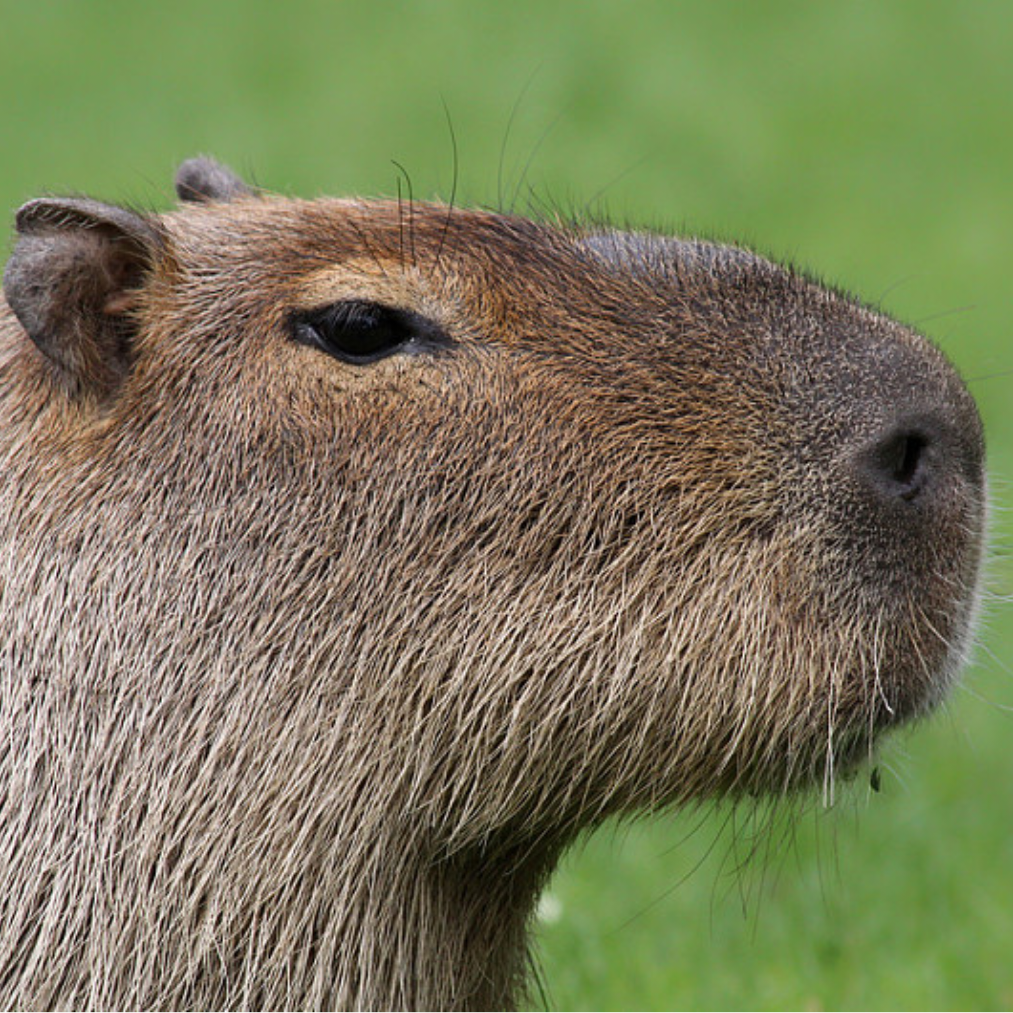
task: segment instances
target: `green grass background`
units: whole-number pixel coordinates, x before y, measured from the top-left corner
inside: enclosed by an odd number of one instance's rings
[[[313,193],[395,194],[403,165],[416,197],[448,196],[455,177],[449,118],[456,138],[459,200],[489,205],[607,211],[618,221],[745,240],[774,255],[792,258],[920,326],[940,343],[968,376],[988,426],[994,502],[992,591],[1009,594],[1013,459],[1013,346],[1009,340],[1013,260],[1013,7],[1005,3],[872,2],[512,3],[138,2],[0,1],[0,206],[10,209],[39,192],[75,191],[165,208],[174,164],[195,152],[212,152],[271,189]],[[546,900],[540,931],[545,1003],[556,1009],[1010,1009],[1013,1005],[1013,647],[1010,607],[997,598],[989,609],[979,658],[945,712],[887,747],[879,795],[857,782],[829,810],[814,801],[794,823],[782,818],[767,830],[760,814],[706,810],[603,832],[567,859]]]

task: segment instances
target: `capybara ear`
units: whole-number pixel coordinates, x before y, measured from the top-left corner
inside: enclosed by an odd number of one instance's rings
[[[243,196],[251,196],[256,192],[230,169],[207,157],[197,157],[183,162],[178,168],[175,179],[176,196],[182,201],[196,203],[227,202]]]
[[[68,198],[41,198],[25,204],[16,215],[18,240],[4,275],[4,296],[28,335],[51,362],[72,394],[86,390],[103,397],[113,392],[128,373],[132,362],[136,295],[164,244],[160,232],[150,220],[132,211],[88,199]]]

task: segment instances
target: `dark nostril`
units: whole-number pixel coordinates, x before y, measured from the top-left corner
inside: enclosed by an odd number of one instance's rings
[[[901,495],[906,498],[916,492],[919,485],[927,444],[926,438],[920,434],[910,433],[899,435],[888,443],[886,454],[886,461],[891,473],[891,478],[901,491]]]
[[[864,470],[876,489],[884,496],[911,501],[919,495],[929,478],[931,441],[925,433],[913,430],[903,429],[894,432],[876,444],[866,458]]]

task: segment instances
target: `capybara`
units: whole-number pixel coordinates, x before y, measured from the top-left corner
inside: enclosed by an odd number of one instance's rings
[[[853,299],[741,248],[413,202],[280,198],[255,191],[217,163],[198,158],[178,172],[179,209],[154,215],[83,198],[38,198],[19,210],[0,327],[0,1006],[93,1009],[504,1009],[524,999],[534,903],[563,850],[602,821],[714,796],[776,795],[829,783],[869,759],[879,734],[927,710],[943,696],[967,651],[978,592],[984,509],[983,434],[974,403],[946,359],[923,338]]]

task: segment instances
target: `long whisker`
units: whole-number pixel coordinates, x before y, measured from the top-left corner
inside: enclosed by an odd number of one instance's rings
[[[504,207],[503,196],[503,182],[506,153],[513,126],[520,107],[542,67],[538,66],[530,75],[513,105],[508,120],[501,145],[497,173],[497,210],[502,211]]]
[[[439,267],[443,251],[455,205],[459,175],[459,153],[457,139],[449,109],[444,99],[443,106],[451,142],[453,163],[451,191],[446,214],[435,259],[435,266]]]
[[[525,187],[530,170],[543,145],[562,118],[562,111],[550,122],[539,137],[530,154],[525,164],[513,193],[508,209],[508,213],[513,214],[520,194]]]
[[[409,245],[412,267],[417,266],[415,245],[414,200],[413,185],[411,176],[400,162],[392,159],[392,163],[403,175],[408,187]],[[402,269],[404,266],[404,252],[403,219],[401,201],[401,189],[399,176],[398,183],[399,220],[401,231],[401,257]]]

